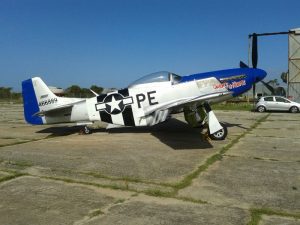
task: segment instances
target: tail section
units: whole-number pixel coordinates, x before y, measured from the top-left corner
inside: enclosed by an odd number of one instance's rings
[[[53,104],[57,103],[58,99],[58,98],[47,86],[39,77],[34,77],[34,78],[26,80],[22,82],[22,92],[24,108],[24,114],[26,122],[37,125],[44,124],[43,118],[36,114],[42,110],[48,110],[52,108],[53,108]]]

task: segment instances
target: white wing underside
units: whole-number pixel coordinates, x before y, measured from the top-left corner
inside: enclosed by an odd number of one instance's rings
[[[155,112],[167,110],[171,110],[175,108],[181,107],[192,104],[196,104],[198,103],[200,104],[207,100],[214,99],[221,97],[227,96],[232,94],[232,92],[227,91],[225,92],[221,92],[210,94],[203,95],[199,96],[190,97],[186,98],[178,99],[161,104],[157,107],[149,107],[144,109],[144,112],[139,115],[136,116],[140,117],[144,117],[149,115]]]

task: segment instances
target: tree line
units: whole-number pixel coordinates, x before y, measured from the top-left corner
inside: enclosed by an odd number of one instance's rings
[[[7,100],[17,100],[21,99],[21,93],[15,92],[12,91],[12,88],[8,87],[0,87],[0,99]]]
[[[71,86],[65,89],[64,92],[64,96],[69,97],[77,97],[86,98],[93,97],[94,95],[90,90],[90,89],[97,93],[97,94],[101,94],[103,92],[103,88],[99,86],[95,85],[93,85],[89,88],[81,88],[80,86],[76,85],[71,85]],[[21,101],[22,99],[22,93],[20,92],[14,92],[11,87],[0,87],[0,99],[3,100],[14,100]]]
[[[87,98],[92,97],[95,95],[89,90],[92,90],[98,94],[101,94],[103,92],[103,88],[99,86],[95,85],[93,85],[89,88],[81,88],[81,87],[77,85],[73,85],[65,89],[65,96],[68,97],[76,97]]]

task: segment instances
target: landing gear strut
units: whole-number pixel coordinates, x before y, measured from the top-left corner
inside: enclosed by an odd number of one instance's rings
[[[206,121],[208,125],[209,129],[208,128],[209,137],[213,140],[224,140],[227,136],[228,132],[226,127],[224,124],[220,124],[220,123],[212,110],[210,106],[206,101],[203,105],[204,107],[204,109],[207,115],[207,117]]]
[[[211,109],[210,104],[206,102],[201,106],[193,109],[191,108],[184,113],[186,121],[193,127],[198,128],[205,129],[203,128],[208,128],[207,135],[210,139],[215,140],[224,140],[227,136],[228,132],[226,127],[225,124],[220,124],[214,113]]]

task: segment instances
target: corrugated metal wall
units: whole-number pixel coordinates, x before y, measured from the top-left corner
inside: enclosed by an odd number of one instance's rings
[[[291,33],[289,33],[289,60],[288,65],[289,65],[288,86],[288,96],[289,96],[295,101],[300,102],[300,28],[295,29],[291,30]]]

